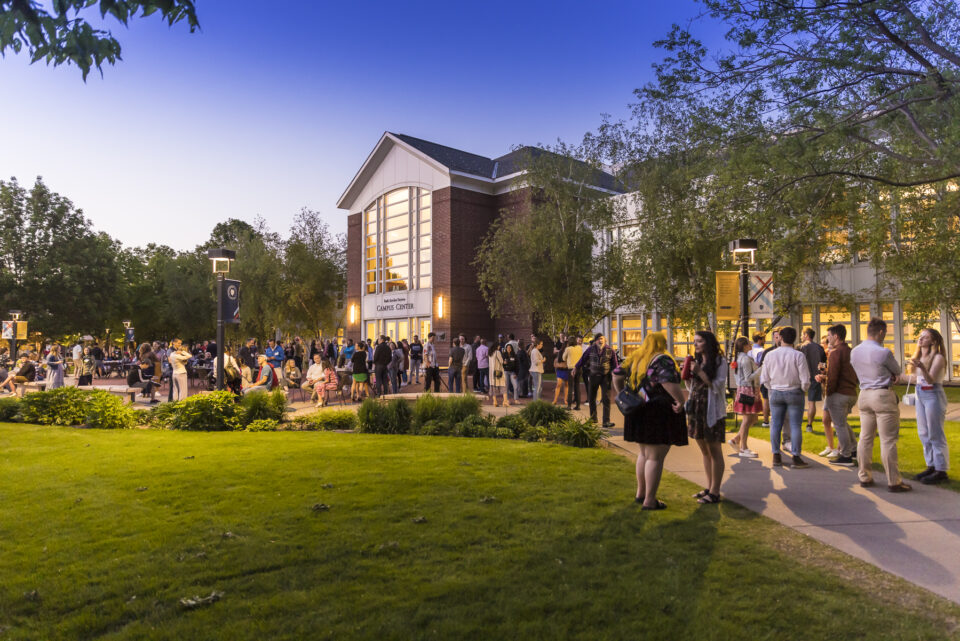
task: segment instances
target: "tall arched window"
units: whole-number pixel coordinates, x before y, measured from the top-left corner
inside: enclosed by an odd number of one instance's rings
[[[432,287],[431,250],[431,191],[415,187],[404,187],[389,192],[379,197],[364,210],[365,238],[365,293],[371,294]]]

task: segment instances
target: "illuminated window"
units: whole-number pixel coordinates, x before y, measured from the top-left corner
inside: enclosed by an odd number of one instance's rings
[[[693,340],[695,335],[695,331],[681,328],[673,328],[673,355],[678,359],[682,359],[689,355],[694,355],[694,349]]]
[[[902,346],[901,363],[912,357],[916,350],[916,343],[922,330],[926,328],[931,328],[940,331],[940,318],[939,311],[935,311],[929,315],[923,315],[912,309],[909,305],[905,305],[903,312],[904,320],[902,334]]]
[[[844,306],[821,306],[819,309],[819,325],[826,331],[829,327],[840,324],[844,326],[848,340],[852,338],[853,334],[852,330],[853,326],[853,315],[851,310]]]
[[[429,190],[413,187],[405,187],[388,192],[369,205],[364,212],[365,236],[365,293],[372,294],[430,287],[432,283],[431,220],[431,194]]]

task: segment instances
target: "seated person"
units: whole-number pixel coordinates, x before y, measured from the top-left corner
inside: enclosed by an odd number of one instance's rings
[[[276,376],[274,369],[269,363],[266,355],[260,354],[257,358],[259,369],[255,379],[251,385],[244,388],[242,393],[245,395],[251,393],[263,391],[268,392],[272,390]]]
[[[0,390],[6,390],[11,394],[15,393],[14,379],[14,375],[8,370],[6,366],[0,365]]]
[[[311,399],[313,400],[318,398],[318,384],[324,382],[324,370],[321,357],[319,353],[313,355],[313,363],[309,368],[306,375],[306,379],[301,388],[312,392]]]
[[[283,375],[284,375],[284,379],[288,388],[293,389],[300,387],[301,372],[293,358],[289,358],[285,363]]]
[[[34,382],[36,379],[37,371],[35,363],[31,360],[30,355],[24,355],[14,376],[14,383],[22,385],[28,382]]]
[[[324,393],[322,397],[319,397],[319,401],[318,405],[322,407],[327,404],[327,393],[331,391],[337,391],[339,388],[339,381],[335,370],[329,360],[324,360],[322,364],[323,370],[323,389]]]
[[[154,404],[159,402],[155,396],[155,390],[158,385],[154,382],[152,374],[154,369],[151,362],[145,361],[144,363],[131,367],[127,375],[127,383],[128,387],[142,389],[142,397],[150,397],[150,403]]]

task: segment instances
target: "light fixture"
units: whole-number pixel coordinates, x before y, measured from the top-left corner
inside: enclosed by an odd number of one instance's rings
[[[441,294],[438,298],[438,319],[443,319],[444,315],[444,298]]]
[[[130,329],[131,325],[131,321],[127,320],[123,320],[122,323],[125,329]]]
[[[235,258],[236,252],[225,248],[208,249],[208,258],[211,260],[213,273],[218,275],[223,274],[229,274],[231,263]]]
[[[758,242],[754,239],[738,239],[730,242],[728,247],[733,256],[733,263],[739,265],[750,265],[754,264],[754,255],[758,248]]]
[[[17,321],[20,319],[21,315],[21,311],[19,310],[10,310],[9,313],[12,319],[12,320]]]
[[[356,304],[351,304],[349,307],[349,320],[350,324],[355,324],[357,320],[357,308]]]

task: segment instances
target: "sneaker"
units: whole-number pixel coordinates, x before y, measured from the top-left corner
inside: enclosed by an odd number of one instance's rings
[[[781,446],[781,450],[786,451],[792,451],[792,445],[791,441],[787,440],[789,441],[784,441]]]
[[[915,475],[914,479],[922,482],[924,478],[933,474],[937,471],[933,466],[929,466],[923,471],[916,475]]]
[[[809,467],[809,464],[805,461],[798,455],[794,455],[792,458],[792,467],[797,468],[804,468]]]
[[[739,443],[736,438],[733,438],[728,440],[728,444],[736,450],[739,450]]]
[[[744,449],[739,451],[739,457],[744,458],[757,458],[759,454],[749,449]]]
[[[835,451],[835,450],[829,447],[828,447],[818,454],[819,457],[830,457]]]
[[[782,461],[781,454],[779,453],[774,453],[773,456],[773,463],[772,463],[774,467],[782,467]]]
[[[837,465],[849,467],[855,467],[856,465],[852,457],[839,456],[830,462]]]
[[[912,486],[902,482],[896,485],[888,485],[888,491],[894,493],[898,493],[907,492],[912,490]]]
[[[948,480],[948,476],[946,471],[936,471],[924,477],[921,481],[921,483],[927,485],[938,484],[944,482]]]
[[[762,427],[769,428],[770,426],[769,422],[762,422],[761,425]]]

